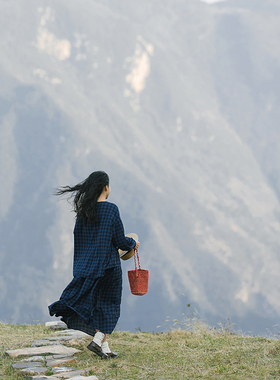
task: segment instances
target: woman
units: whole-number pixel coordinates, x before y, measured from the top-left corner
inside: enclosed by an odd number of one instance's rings
[[[104,171],[95,171],[86,180],[73,187],[68,186],[58,189],[55,195],[62,195],[69,192],[74,198],[73,204],[76,215],[76,222],[74,230],[74,252],[73,279],[63,292],[59,300],[48,307],[50,315],[62,316],[61,320],[65,322],[69,328],[83,331],[94,337],[88,348],[102,358],[114,358],[119,356],[110,350],[107,340],[107,334],[111,334],[115,327],[119,318],[122,288],[122,272],[118,248],[127,251],[139,248],[139,242],[125,236],[123,227],[118,208],[115,204],[106,201],[110,193],[109,178]]]

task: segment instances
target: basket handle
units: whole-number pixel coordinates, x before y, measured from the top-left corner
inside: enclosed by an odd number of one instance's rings
[[[134,253],[134,260],[135,266],[136,274],[137,278],[138,276],[137,270],[140,269],[141,269],[139,256],[138,249],[136,249]],[[137,268],[137,267],[136,256],[137,258],[139,268]]]

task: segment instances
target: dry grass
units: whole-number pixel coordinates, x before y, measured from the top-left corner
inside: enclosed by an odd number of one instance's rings
[[[96,376],[101,380],[120,379],[124,380],[145,379],[155,380],[198,379],[280,379],[280,340],[256,337],[246,337],[225,331],[220,332],[208,329],[203,325],[197,325],[192,331],[176,330],[161,334],[139,332],[135,333],[125,332],[114,332],[110,338],[110,347],[119,353],[119,359],[108,361],[102,361],[88,350],[86,346],[90,340],[78,347],[82,352],[78,355],[77,368],[83,368],[97,366],[98,370]],[[0,324],[1,344],[0,378],[10,380],[24,379],[19,373],[14,371],[10,365],[15,361],[5,356],[6,349],[13,349],[30,346],[33,340],[47,336],[56,335],[42,325],[34,325],[14,326],[6,324]]]

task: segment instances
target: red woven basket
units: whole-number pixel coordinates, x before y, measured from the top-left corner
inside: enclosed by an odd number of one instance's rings
[[[128,277],[130,285],[131,292],[133,295],[137,295],[141,296],[147,293],[148,291],[149,271],[147,270],[141,269],[138,251],[137,249],[134,254],[135,270],[132,270],[128,271]],[[137,257],[139,269],[137,268],[136,259],[136,255],[137,255]]]

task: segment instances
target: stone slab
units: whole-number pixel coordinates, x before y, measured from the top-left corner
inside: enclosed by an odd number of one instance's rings
[[[37,366],[39,367],[28,368],[22,369],[21,368],[20,373],[25,374],[38,374],[42,373],[42,374],[48,371],[49,370],[45,367],[40,366],[42,367]]]
[[[39,375],[35,375],[37,376],[25,376],[25,380],[49,380],[47,379],[57,380],[60,378],[56,376],[51,375],[53,376]],[[86,380],[85,378],[82,380]]]
[[[50,340],[44,339],[40,340],[37,340],[33,341],[31,346],[34,347],[38,347],[50,345],[55,345],[60,343],[57,340],[58,339],[54,339],[55,341],[52,343],[50,343]]]
[[[79,334],[70,334],[72,335],[67,335],[52,337],[46,337],[42,340],[35,341],[32,343],[43,346],[41,345],[47,344],[48,341],[49,343],[50,344],[54,344],[49,342],[64,342],[72,340],[84,340],[86,337]],[[59,343],[54,343],[57,344]]]
[[[52,379],[53,380],[57,380],[62,377],[60,376],[62,375],[54,375],[50,376],[42,375],[35,375],[37,376],[32,376],[25,379],[28,380],[48,380]],[[67,377],[69,378],[67,379],[74,380],[97,380],[99,379],[95,376],[90,376],[86,377],[84,376],[76,375],[72,377]],[[70,376],[70,374],[68,375]],[[73,373],[72,374],[73,376]]]
[[[67,329],[67,325],[64,322],[60,321],[49,321],[51,322],[46,322],[45,325],[46,327],[50,327],[52,329]]]
[[[6,351],[6,355],[7,355],[13,358],[20,356],[27,356],[44,354],[74,354],[82,351],[72,347],[66,347],[62,345],[51,345],[51,346],[24,348],[21,349],[11,350]]]
[[[42,365],[42,363],[40,362],[28,362],[24,363],[22,362],[18,362],[13,364],[12,363],[12,367],[15,369],[21,369],[28,368],[41,367]]]
[[[85,380],[89,378],[82,375],[86,375],[88,374],[90,370],[95,371],[97,371],[97,367],[91,367],[86,369],[78,370],[68,373],[56,375],[60,377],[60,378],[67,379],[71,379],[76,376],[83,376],[83,380]]]
[[[81,339],[77,340],[78,339],[72,339],[70,340],[69,340],[68,344],[72,346],[80,346],[81,342]]]
[[[68,363],[72,363],[76,361],[76,358],[74,357],[70,357],[72,358],[67,358],[57,359],[47,360],[46,366],[52,368],[52,367],[56,367],[64,365]]]
[[[53,360],[64,359],[70,359],[72,358],[74,354],[63,354],[61,355],[56,355],[38,356],[32,356],[28,358],[23,358],[25,359],[20,360],[20,362],[38,362],[36,361],[44,362]]]
[[[89,377],[81,376],[73,376],[75,377],[71,377],[70,380],[97,380],[99,379],[95,376],[87,376]]]
[[[65,379],[71,379],[73,377],[83,375],[87,373],[85,370],[75,370],[70,373],[56,374],[57,377]],[[86,380],[85,376],[84,379],[85,380]]]
[[[60,373],[58,374],[62,373],[71,372],[75,371],[75,368],[67,367],[60,366],[58,367],[52,367],[52,370],[53,374],[57,374]]]
[[[92,336],[86,333],[78,330],[68,329],[66,330],[54,332],[57,334],[62,334],[63,332],[65,336],[66,335],[74,337],[74,336],[78,338],[78,337],[81,338],[88,338]]]
[[[73,338],[71,337],[73,336],[62,335],[64,336],[49,337],[45,337],[44,340],[48,341],[50,345],[51,344],[53,344],[49,342],[54,342],[68,341]]]
[[[45,356],[45,359],[48,360],[61,359],[66,358],[70,358],[75,354],[60,354],[62,355],[56,354],[58,355],[51,355]]]
[[[21,360],[21,362],[35,362],[37,361],[44,362],[46,361],[46,357],[42,356],[32,356],[28,358],[26,358]],[[54,357],[52,356],[51,356],[52,358]]]

